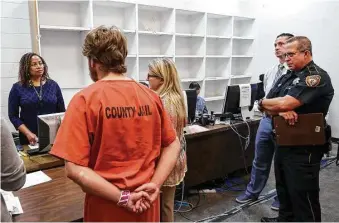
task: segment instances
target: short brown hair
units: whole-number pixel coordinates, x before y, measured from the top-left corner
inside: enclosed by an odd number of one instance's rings
[[[124,73],[128,70],[125,64],[125,59],[128,53],[127,48],[127,42],[126,38],[118,28],[114,26],[110,27],[101,26],[89,32],[86,36],[83,47],[83,55],[94,60],[96,62],[102,64],[103,71],[108,72]]]
[[[286,41],[286,45],[288,43],[297,42],[298,45],[297,46],[298,51],[302,52],[309,51],[312,56],[312,46],[311,42],[307,37],[303,36],[296,36],[291,38],[290,38]]]

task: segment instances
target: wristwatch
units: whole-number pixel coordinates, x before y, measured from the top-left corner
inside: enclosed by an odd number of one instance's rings
[[[260,99],[258,102],[258,106],[261,107],[262,107],[263,99]]]
[[[259,111],[263,112],[263,99],[260,99],[258,102],[258,107]]]

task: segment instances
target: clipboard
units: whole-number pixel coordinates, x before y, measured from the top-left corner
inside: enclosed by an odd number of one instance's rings
[[[279,116],[275,116],[273,119],[273,124],[275,131],[276,135],[276,139],[277,145],[282,146],[317,146],[324,145],[326,142],[324,123],[324,118],[322,113],[311,113],[307,114],[302,114],[298,115],[298,122],[292,126],[287,123],[283,117]]]

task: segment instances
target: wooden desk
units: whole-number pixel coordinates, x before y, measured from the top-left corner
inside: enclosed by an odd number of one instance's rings
[[[207,126],[209,131],[187,134],[185,136],[187,147],[187,172],[185,176],[185,185],[187,188],[212,180],[225,177],[227,175],[237,170],[244,169],[251,166],[254,158],[254,150],[256,133],[260,120],[253,120],[248,122],[250,129],[250,141],[249,145],[245,151],[241,148],[245,146],[245,140],[241,140],[243,145],[241,145],[238,135],[233,131],[229,125],[223,125]],[[234,126],[242,136],[248,136],[248,126],[244,123],[240,123],[238,124],[234,124]]]
[[[64,165],[64,161],[63,160],[51,155],[47,153],[45,154],[30,156],[29,155],[23,156],[22,154],[21,158],[23,159],[26,169],[27,173],[34,172],[34,171],[43,170],[55,167],[59,167]],[[23,146],[24,150],[23,152],[25,155],[28,148],[27,144]]]
[[[27,222],[32,221],[37,222],[41,221],[46,222],[54,221],[55,222],[66,222],[78,220],[83,218],[84,194],[79,186],[69,179],[67,178],[63,167],[59,167],[43,171],[43,172],[53,179],[48,182],[31,187],[26,188],[16,192],[14,192],[14,195],[19,197],[24,213],[20,215],[14,216],[14,221],[18,221]]]

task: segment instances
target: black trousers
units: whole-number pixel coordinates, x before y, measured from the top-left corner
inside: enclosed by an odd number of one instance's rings
[[[319,199],[319,178],[320,164],[323,154],[323,148],[315,147],[299,147],[295,148],[285,147],[278,147],[276,151],[275,160],[275,169],[276,187],[278,196],[280,203],[279,215],[278,220],[284,222],[288,221],[301,222],[321,222],[321,211]]]

